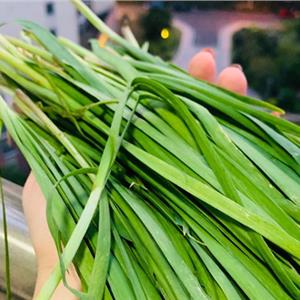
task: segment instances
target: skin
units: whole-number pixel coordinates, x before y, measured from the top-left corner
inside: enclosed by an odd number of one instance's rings
[[[37,264],[37,279],[33,299],[35,299],[38,292],[51,273],[58,260],[55,246],[49,231],[46,219],[46,201],[32,173],[31,172],[24,186],[22,198],[24,211],[34,249],[36,254]],[[241,94],[246,94],[247,88],[247,81],[242,69],[239,65],[232,65],[226,68],[219,74],[216,73],[216,66],[214,49],[209,48],[204,48],[191,59],[188,69],[189,73],[196,78],[208,81]],[[73,300],[78,299],[65,288],[61,282],[52,298],[54,300]],[[70,286],[79,290],[80,288],[80,281],[73,266],[71,267],[67,275],[67,280]]]

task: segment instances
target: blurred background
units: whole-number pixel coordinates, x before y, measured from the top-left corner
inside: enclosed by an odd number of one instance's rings
[[[97,1],[85,1],[111,28],[120,33],[123,25],[129,25],[141,45],[147,46],[149,41],[149,51],[184,68],[187,67],[189,59],[203,47],[213,47],[216,52],[217,67],[219,71],[232,63],[237,63],[242,66],[249,82],[249,95],[266,100],[283,107],[287,112],[286,118],[300,124],[300,2],[294,1],[146,1],[129,1],[99,0]],[[100,35],[81,15],[79,15],[68,1],[60,0],[55,1],[39,0],[30,1],[22,0],[0,0],[0,24],[5,24],[0,27],[0,32],[7,35],[20,36],[20,28],[13,22],[17,19],[30,19],[48,28],[53,34],[66,37],[89,48],[89,39]],[[0,168],[3,177],[22,185],[29,171],[27,165],[9,137],[4,133],[1,138],[0,147]]]

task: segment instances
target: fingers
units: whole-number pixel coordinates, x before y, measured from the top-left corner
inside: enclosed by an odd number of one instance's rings
[[[215,53],[212,48],[204,48],[192,58],[189,64],[188,71],[193,77],[213,83],[216,83],[222,87],[243,95],[247,94],[247,81],[245,76],[240,65],[232,65],[224,69],[219,75],[216,80],[216,70]]]
[[[26,220],[28,225],[32,243],[38,260],[37,262],[42,259],[47,255],[49,263],[57,259],[56,251],[55,246],[49,231],[46,218],[46,201],[32,173],[31,173],[28,178],[24,186],[22,195],[23,205]]]
[[[211,48],[204,48],[192,58],[190,62],[188,67],[188,71],[193,77],[211,82],[215,82],[216,72],[216,64],[214,56],[214,50]]]
[[[247,91],[247,81],[245,76],[240,66],[238,65],[233,65],[226,68],[219,74],[217,84],[222,87],[237,93],[244,95],[246,95]]]
[[[55,267],[50,267],[52,268],[43,268],[38,270],[37,278],[35,288],[34,297],[33,295],[33,300],[35,300],[38,294],[38,293],[51,274],[54,268]],[[77,300],[78,298],[74,295],[64,286],[62,282],[61,282],[53,294],[51,298],[53,300]],[[75,289],[80,290],[81,287],[79,278],[78,277],[76,271],[74,267],[70,268],[66,274],[66,279],[68,283],[71,287]]]
[[[46,201],[32,173],[31,172],[24,186],[22,195],[23,207],[33,246],[35,251],[37,263],[37,278],[33,300],[37,295],[37,294],[51,273],[58,262],[58,257],[55,245],[49,230],[46,218]],[[56,290],[51,299],[56,300],[62,299],[69,300],[75,300],[76,298],[61,283]],[[75,268],[71,266],[66,274],[66,278],[69,285],[78,290],[81,288],[80,280],[76,272]]]

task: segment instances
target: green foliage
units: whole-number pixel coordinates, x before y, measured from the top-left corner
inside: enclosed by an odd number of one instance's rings
[[[80,299],[152,300],[225,299],[231,300],[254,299],[299,299],[300,276],[298,270],[300,255],[300,188],[300,127],[283,119],[272,116],[271,111],[282,111],[271,104],[234,93],[194,78],[179,68],[151,55],[133,43],[116,35],[79,0],[72,0],[78,9],[99,29],[117,42],[122,52],[113,51],[109,44],[102,48],[94,40],[91,51],[54,37],[47,31],[32,23],[22,23],[43,48],[32,45],[30,52],[25,52],[5,39],[7,47],[0,48],[0,73],[11,80],[6,87],[12,93],[20,111],[14,113],[0,96],[0,118],[30,165],[47,201],[47,220],[60,260],[36,299],[50,299],[60,281],[67,285],[65,274],[69,264],[74,264],[82,283],[82,291],[70,290]],[[75,119],[66,118],[65,107]],[[15,53],[18,60],[11,59]]]
[[[232,61],[241,64],[249,81],[250,87],[257,91],[262,97],[268,99],[273,102],[277,98],[277,104],[286,110],[292,112],[300,112],[300,95],[299,93],[300,87],[300,19],[287,21],[281,30],[266,30],[254,28],[243,29],[236,33],[233,38],[233,46]]]
[[[162,58],[168,61],[172,59],[176,51],[177,50],[181,35],[180,31],[176,28],[175,29],[174,27],[170,29],[170,37],[167,39],[157,38],[157,39],[150,42],[149,51],[149,52]]]
[[[180,31],[177,29],[171,26],[171,15],[168,9],[155,7],[150,9],[146,14],[141,17],[140,22],[142,30],[142,37],[141,44],[147,41],[150,44],[149,49],[149,53],[159,56],[165,60],[171,60],[178,46],[180,39]],[[166,27],[170,32],[169,38],[165,39],[161,39],[161,30]]]
[[[170,12],[166,9],[160,8],[151,8],[141,19],[141,23],[144,29],[144,35],[147,40],[151,40],[156,39],[160,37],[160,33],[163,28],[170,28],[171,26],[171,16]]]

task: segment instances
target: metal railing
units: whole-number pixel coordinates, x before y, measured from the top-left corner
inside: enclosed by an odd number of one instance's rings
[[[22,187],[3,179],[3,183],[4,199],[6,207],[6,211],[8,231],[8,236],[10,260],[11,283],[12,285],[13,299],[32,299],[33,292],[36,276],[36,268],[35,255],[30,240],[28,231],[23,212],[21,199]],[[0,295],[0,299],[5,299],[5,264],[4,239],[2,213],[1,210],[0,219]]]

